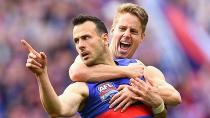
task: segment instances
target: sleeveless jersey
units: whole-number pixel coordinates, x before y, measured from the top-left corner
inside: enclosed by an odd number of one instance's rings
[[[88,82],[87,84],[89,91],[89,95],[87,99],[84,107],[82,111],[80,111],[80,116],[81,114],[82,118],[152,118],[152,116],[151,109],[150,109],[143,104],[141,103],[137,103],[139,104],[129,106],[124,112],[119,112],[122,110],[121,109],[117,111],[114,112],[114,109],[110,109],[109,106],[109,101],[113,95],[117,93],[118,92],[117,89],[119,85],[127,84],[128,86],[129,82],[129,78],[120,78],[118,79],[105,81],[97,82]],[[136,60],[134,59],[116,59],[115,61],[117,65],[123,66],[127,66],[131,63],[136,63]]]

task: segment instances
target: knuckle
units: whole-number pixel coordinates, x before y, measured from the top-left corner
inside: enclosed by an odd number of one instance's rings
[[[30,63],[26,63],[26,67],[31,67],[31,64]]]
[[[30,59],[27,59],[27,63],[28,63]]]
[[[28,57],[29,56],[32,57],[33,55],[33,53],[29,53]]]
[[[127,98],[130,98],[130,95],[129,94],[125,94],[126,99]]]
[[[122,94],[121,96],[122,98],[126,98],[127,96],[127,94]]]

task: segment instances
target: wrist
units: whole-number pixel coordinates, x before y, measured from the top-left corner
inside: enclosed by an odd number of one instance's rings
[[[47,74],[47,69],[44,69],[44,70],[38,73],[35,73],[35,75],[37,78],[41,78],[45,77],[48,73]]]
[[[153,114],[158,114],[164,111],[165,107],[164,102],[161,102],[161,103],[158,107],[154,108],[152,108]]]
[[[120,70],[121,76],[124,77],[130,77],[128,76],[129,74],[126,67],[122,66],[118,66],[119,69],[117,70]]]

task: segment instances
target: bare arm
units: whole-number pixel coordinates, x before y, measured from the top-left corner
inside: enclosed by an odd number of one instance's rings
[[[36,76],[38,82],[40,97],[42,103],[46,111],[52,116],[71,116],[75,114],[78,109],[80,105],[80,104],[85,97],[85,94],[80,91],[81,89],[88,90],[83,84],[82,88],[74,85],[74,84],[68,87],[63,94],[59,97],[54,90],[50,82],[47,71],[47,56],[42,52],[39,53],[34,50],[25,40],[21,41],[23,46],[30,52],[27,60],[26,67],[32,71]],[[84,91],[84,92],[88,93],[85,91]]]
[[[154,67],[150,66],[146,67],[146,68],[144,72],[144,75],[145,79],[146,79],[151,82],[156,86],[157,86],[158,91],[160,96],[161,96],[164,101],[165,104],[168,105],[176,105],[181,103],[181,98],[180,94],[173,86],[166,82],[164,76],[160,70]]]
[[[144,66],[139,64],[138,66],[137,64],[130,66],[118,66],[106,65],[102,64],[96,65],[89,67],[88,67],[81,61],[79,57],[77,57],[75,61],[72,65],[69,70],[69,73],[71,80],[76,81],[85,81],[83,82],[92,81],[97,81],[108,80],[125,77],[129,77],[131,78],[138,77],[142,76],[141,71],[143,72],[143,70]]]
[[[38,76],[37,75],[37,79],[39,87],[40,98],[43,105],[45,109],[50,115],[54,117],[61,116],[72,116],[78,111],[80,106],[82,102],[86,97],[88,92],[87,91],[88,89],[84,87],[86,87],[85,83],[75,83],[68,86],[62,95],[58,96],[54,90],[54,89],[51,84],[47,75],[46,73],[46,75]]]

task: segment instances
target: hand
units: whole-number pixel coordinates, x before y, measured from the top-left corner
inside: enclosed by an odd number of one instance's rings
[[[127,66],[123,66],[123,69],[125,73],[128,78],[141,78],[143,75],[145,66],[143,64],[137,63],[131,63],[131,64]]]
[[[117,90],[119,91],[118,93],[113,96],[109,102],[110,103],[110,107],[108,108],[112,108],[115,107],[114,110],[115,111],[116,111],[121,108],[122,108],[121,112],[125,111],[127,107],[136,102],[137,101],[130,98],[134,96],[138,97],[134,94],[134,93],[129,90],[128,87],[130,85],[120,85]]]
[[[45,52],[39,52],[39,53],[30,46],[25,40],[21,40],[22,45],[29,51],[28,58],[26,63],[26,67],[30,69],[34,74],[39,75],[44,74],[42,73],[46,72],[47,68],[46,69],[47,60],[47,56],[43,53]]]
[[[130,79],[130,82],[132,86],[129,86],[128,89],[135,93],[135,94],[139,96],[135,97],[131,97],[134,99],[142,102],[148,106],[152,107],[153,108],[157,108],[163,101],[163,100],[159,94],[158,93],[157,87],[150,81],[146,80],[146,82],[145,82],[142,80],[138,78],[134,78],[136,79]]]

